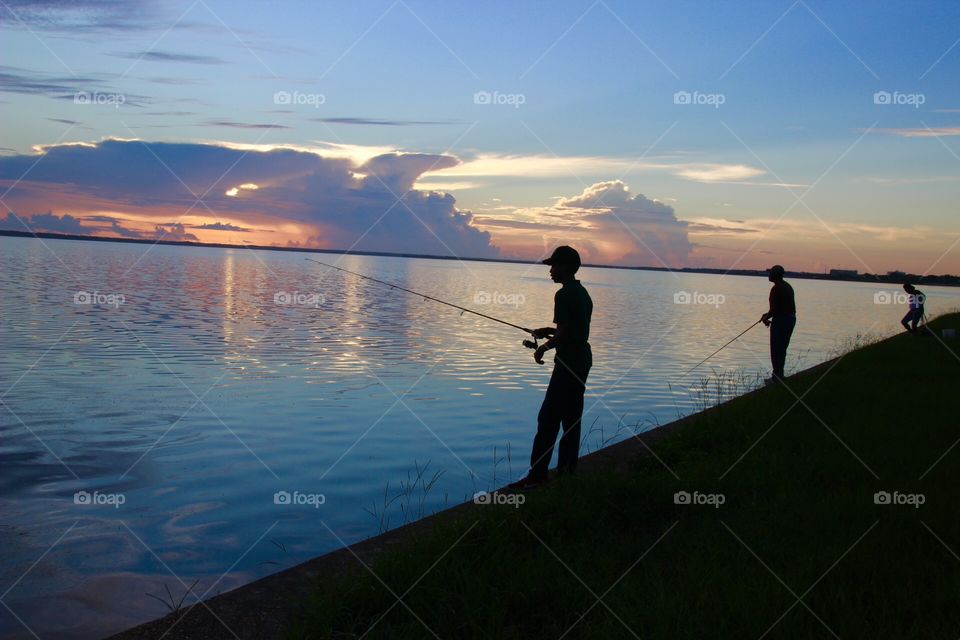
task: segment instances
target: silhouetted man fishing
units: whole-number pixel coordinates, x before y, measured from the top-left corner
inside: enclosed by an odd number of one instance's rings
[[[533,330],[535,338],[549,338],[535,350],[534,358],[538,364],[542,364],[545,351],[556,348],[554,367],[542,406],[538,415],[538,426],[532,449],[529,473],[525,477],[509,485],[510,489],[519,490],[532,488],[548,480],[548,467],[559,430],[563,428],[558,451],[558,473],[572,473],[577,466],[586,380],[592,364],[592,352],[588,340],[593,305],[590,296],[575,276],[581,264],[579,253],[569,246],[559,246],[543,264],[551,265],[550,274],[552,281],[562,284],[562,288],[555,293],[553,320],[557,328],[547,327]]]
[[[769,295],[769,310],[761,316],[761,320],[770,330],[770,349],[773,372],[772,376],[767,380],[767,384],[775,384],[783,381],[786,356],[787,349],[796,324],[796,311],[794,290],[784,279],[785,269],[780,265],[775,265],[768,270],[768,280],[774,283]]]
[[[925,295],[911,284],[907,283],[902,286],[904,290],[908,295],[908,300],[909,308],[907,313],[900,322],[908,332],[917,334],[918,326],[924,315]]]

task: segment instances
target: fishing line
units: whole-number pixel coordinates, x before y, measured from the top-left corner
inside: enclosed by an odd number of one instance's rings
[[[762,321],[758,320],[746,329],[700,362],[680,376],[681,378],[686,376],[716,355],[721,351],[745,334]]]
[[[506,321],[474,310],[445,301],[438,298],[403,287],[399,285],[381,280],[317,260],[309,258],[304,259],[340,271],[396,289],[442,304],[452,307],[461,311],[461,315],[466,312],[518,329],[533,336],[534,334],[533,330]],[[524,341],[524,346],[530,346],[531,341]],[[532,348],[536,348],[536,337],[534,337],[533,346]]]

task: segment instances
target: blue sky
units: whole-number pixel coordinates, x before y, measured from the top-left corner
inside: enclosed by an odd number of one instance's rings
[[[1,11],[0,105],[5,123],[0,164],[7,226],[54,229],[57,221],[33,214],[71,215],[65,226],[111,236],[119,228],[140,236],[336,247],[374,248],[362,233],[385,213],[397,227],[418,229],[395,239],[397,249],[535,258],[554,242],[575,241],[594,262],[680,266],[760,267],[776,259],[798,269],[854,268],[864,271],[960,272],[956,199],[960,178],[960,4],[953,2],[644,2],[443,3],[408,1],[342,3],[280,2],[67,3],[11,1]],[[244,172],[250,185],[270,173],[273,183],[241,190],[229,167],[261,154],[264,167],[283,146],[316,155],[296,162],[298,174]],[[46,153],[41,145],[100,144],[110,138],[130,141],[109,150],[115,171],[95,145],[57,156],[41,185],[21,172]],[[153,175],[179,196],[138,202],[130,187]],[[201,179],[195,161],[207,155],[195,142],[218,145],[225,173]],[[66,162],[99,166],[117,180],[86,179]],[[148,146],[159,142],[175,161],[164,166]],[[206,194],[201,205],[189,209],[193,187]],[[381,193],[388,184],[413,191],[402,193]],[[374,246],[391,249],[388,235]],[[277,104],[278,91],[294,104]]]

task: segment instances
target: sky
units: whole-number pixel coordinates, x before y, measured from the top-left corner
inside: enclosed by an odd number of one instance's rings
[[[960,2],[827,0],[459,2],[400,0],[337,2],[2,0],[0,18],[0,228],[122,237],[533,260],[560,244],[576,246],[586,262],[630,266],[759,269],[778,262],[791,270],[855,269],[861,272],[960,273],[960,83]]]

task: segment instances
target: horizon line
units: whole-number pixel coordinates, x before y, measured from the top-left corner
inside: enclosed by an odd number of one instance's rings
[[[538,260],[503,258],[468,257],[380,251],[354,251],[343,249],[330,249],[306,247],[288,247],[250,244],[210,243],[195,241],[116,237],[0,229],[0,236],[43,239],[112,242],[176,246],[283,251],[329,254],[409,258],[490,262],[509,264],[538,264]],[[911,276],[915,279],[955,279],[956,283],[937,283],[946,286],[960,286],[960,275],[950,274],[916,274],[907,272],[893,271],[884,274],[862,273],[855,270],[837,269],[837,271],[855,271],[855,275],[835,276],[827,272],[785,271],[793,277],[859,282],[865,279],[878,282]],[[588,263],[582,263],[582,267],[610,269],[717,274],[744,276],[765,276],[768,272],[764,269],[726,269],[719,267],[682,267],[678,268],[647,266],[634,266]]]

